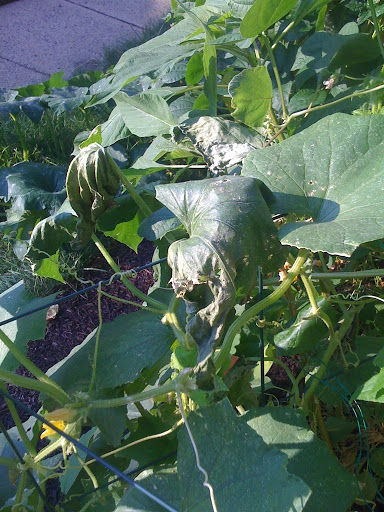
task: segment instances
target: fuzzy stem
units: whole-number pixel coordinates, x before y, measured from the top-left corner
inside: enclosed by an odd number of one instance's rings
[[[304,249],[300,249],[297,257],[294,263],[288,272],[286,278],[276,290],[267,297],[256,304],[246,311],[232,323],[226,334],[218,354],[214,357],[214,361],[218,373],[222,367],[226,362],[236,335],[245,325],[261,311],[265,309],[282,297],[290,287],[294,280],[298,275],[302,266],[305,262],[308,256],[308,251]]]
[[[282,115],[283,119],[287,119],[287,111],[280,76],[275,58],[272,50],[270,45],[268,37],[263,33],[263,40],[272,66],[276,81],[279,93],[282,107]]]
[[[66,403],[70,400],[69,396],[61,389],[54,388],[51,384],[12,373],[5,370],[0,369],[0,380],[23,388],[35,390],[45,394],[49,396],[55,400],[62,405]]]
[[[285,140],[280,130],[276,130],[275,127],[279,125],[278,124],[275,113],[272,107],[273,106],[270,106],[268,114],[273,124],[274,130],[276,135],[279,142],[281,142],[284,140]]]
[[[379,29],[377,17],[375,7],[373,1],[374,0],[368,0],[369,7],[371,11],[374,26],[378,43],[383,59],[384,59],[384,48],[383,43],[381,39],[380,29]]]
[[[134,295],[147,303],[153,307],[163,312],[167,312],[167,305],[161,302],[154,299],[140,291],[130,280],[124,275],[107,250],[96,235],[92,234],[92,239],[96,246],[104,257],[112,269],[117,273],[122,275],[121,280],[124,284]]]
[[[177,315],[177,310],[180,300],[180,299],[175,296],[177,295],[173,295],[167,313],[163,316],[163,321],[170,325],[180,345],[189,348],[186,336],[180,325]]]
[[[13,504],[12,510],[16,511],[20,509],[20,511],[24,509],[24,507],[21,507],[23,496],[24,491],[26,485],[27,475],[26,471],[22,471],[20,477],[15,497],[14,506]]]
[[[41,450],[38,453],[34,458],[34,463],[38,463],[39,462],[58,449],[62,447],[63,443],[63,440],[60,436],[60,438],[52,442]]]
[[[341,342],[335,334],[334,328],[331,319],[328,314],[319,307],[317,301],[317,292],[313,284],[306,274],[301,270],[300,275],[304,285],[312,307],[314,315],[319,317],[324,323],[328,329],[330,338],[330,341],[335,340],[338,344],[344,364],[347,369],[348,365],[343,352]]]
[[[299,21],[295,20],[291,22],[290,22],[280,34],[276,39],[273,44],[271,48],[273,50],[275,49],[277,45],[280,41],[297,22]]]
[[[384,277],[384,269],[372,269],[368,270],[351,272],[332,272],[312,273],[311,275],[312,279],[359,279],[375,277]]]
[[[99,324],[97,330],[95,342],[94,354],[93,358],[92,371],[91,379],[88,392],[91,393],[94,387],[95,382],[96,378],[97,363],[99,346],[100,335],[102,330],[103,320],[101,306],[101,283],[99,283],[98,290],[98,297],[97,301],[98,307],[98,316]]]
[[[149,399],[153,398],[153,397],[169,393],[175,391],[175,381],[170,381],[161,386],[149,389],[140,393],[131,396],[127,396],[113,399],[103,400],[95,400],[85,405],[83,402],[73,403],[69,404],[71,408],[79,408],[86,407],[88,410],[100,408],[112,408],[116,407],[125,406],[132,403]]]
[[[50,396],[56,397],[55,399],[61,403],[69,401],[69,396],[51,379],[31,361],[21,352],[4,332],[0,328],[0,339],[17,360],[20,364],[24,366],[36,379],[46,386],[50,388]],[[27,380],[35,382],[32,378]],[[8,374],[13,375],[11,372],[5,372]]]
[[[341,341],[348,331],[352,323],[355,316],[360,310],[362,308],[356,308],[355,312],[351,313],[344,317],[344,321],[340,328],[330,340],[328,347],[322,359],[320,368],[315,375],[312,382],[310,387],[306,393],[303,400],[302,405],[304,412],[307,412],[309,407],[309,403],[313,396],[318,386],[326,371],[327,366],[335,351],[340,345]]]
[[[145,217],[147,217],[153,213],[152,211],[146,203],[137,192],[131,183],[111,157],[107,160],[123,184],[126,189]]]
[[[330,107],[349,99],[353,99],[355,97],[361,96],[384,89],[384,85],[381,85],[374,88],[363,91],[358,91],[338,99],[327,103],[296,112],[290,115],[277,133],[263,146],[264,148],[271,144],[285,129],[293,119],[310,113]]]

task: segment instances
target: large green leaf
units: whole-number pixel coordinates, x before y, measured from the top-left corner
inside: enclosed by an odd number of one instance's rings
[[[348,367],[346,368],[342,361],[331,360],[327,367],[327,371],[325,379],[318,384],[316,394],[321,401],[331,406],[336,406],[346,400],[346,396],[353,394],[355,399],[366,383],[374,381],[374,377],[381,371],[374,363],[374,358],[384,346],[384,337],[364,336],[358,336],[352,341],[351,346],[352,350],[345,353],[345,357]],[[321,355],[313,357],[313,364],[317,366],[321,360]],[[310,386],[315,377],[310,377],[306,385]]]
[[[173,271],[172,283],[175,291],[186,300],[191,317],[187,329],[199,346],[199,361],[203,360],[211,354],[213,348],[220,338],[227,313],[233,307],[237,295],[247,296],[257,281],[257,265],[262,266],[264,271],[275,270],[281,262],[281,249],[278,242],[276,228],[272,221],[266,201],[273,199],[260,181],[235,176],[227,176],[219,178],[156,186],[156,196],[182,223],[191,237],[187,240],[180,240],[171,245],[168,254],[168,261]]]
[[[113,96],[118,109],[126,125],[131,132],[141,137],[147,136],[160,135],[171,133],[172,128],[178,124],[173,116],[166,101],[161,97],[150,92],[140,94],[133,96],[129,96],[124,93],[120,92]]]
[[[186,121],[180,125],[181,131],[191,140],[198,151],[202,154],[209,165],[212,172],[216,172],[227,169],[240,162],[252,149],[261,148],[263,144],[263,137],[255,130],[235,122],[217,117],[203,116],[197,119],[193,119]]]
[[[310,221],[288,223],[282,226],[279,235],[283,244],[309,249],[315,252],[321,250],[332,254],[349,255],[362,243],[382,238],[384,237],[384,205],[382,194],[384,187],[384,120],[383,116],[365,116],[357,117],[344,114],[336,114],[321,120],[316,124],[284,141],[264,150],[253,151],[245,159],[242,173],[246,176],[252,176],[263,181],[275,195],[274,211],[281,213],[293,213],[309,217]]]
[[[55,114],[60,115],[65,112],[69,112],[84,104],[90,98],[88,94],[88,87],[83,87],[69,86],[58,89],[52,88],[49,95],[44,96],[43,103],[47,105]]]
[[[116,387],[134,381],[140,374],[143,369],[152,367],[163,356],[168,352],[171,345],[174,341],[174,336],[171,329],[161,323],[161,317],[148,311],[138,311],[127,315],[121,315],[111,322],[104,324],[100,334],[95,385],[96,390]],[[63,360],[49,370],[49,375],[69,393],[88,390],[91,378],[96,337],[96,329]]]
[[[203,60],[203,56],[201,52],[193,54],[189,60],[186,71],[185,78],[187,85],[191,86],[199,83],[202,79],[204,75]]]
[[[203,41],[200,43],[196,42],[183,44],[200,26],[198,19],[188,17],[175,24],[168,30],[159,36],[151,39],[138,47],[131,48],[123,54],[113,70],[114,75],[107,85],[104,78],[99,91],[96,92],[89,105],[106,102],[111,98],[124,86],[135,78],[144,75],[157,71],[162,67],[170,67],[174,64],[190,56],[203,47]],[[192,9],[202,20],[208,21],[210,17],[220,12],[216,8],[202,6]]]
[[[169,468],[164,468],[155,473],[152,469],[142,472],[136,480],[142,486],[157,497],[166,501],[166,503],[181,512],[180,505],[180,493],[176,467]],[[132,487],[129,487],[118,504],[114,512],[163,512],[164,508],[148,498],[146,495]]]
[[[384,403],[384,348],[381,348],[380,352],[377,355],[373,362],[376,369],[376,373],[368,379],[365,380],[355,391],[353,395],[354,399],[369,401],[375,402]],[[376,338],[379,343],[383,344],[384,338]]]
[[[298,0],[297,4],[291,12],[289,17],[296,21],[301,20],[308,14],[315,9],[319,9],[331,1],[332,0]]]
[[[136,204],[128,194],[124,194],[116,199],[116,206],[102,215],[97,224],[98,229],[104,232],[104,234],[113,238],[133,249],[136,253],[139,244],[142,240],[142,237],[138,235],[138,229],[142,216]]]
[[[118,108],[116,106],[112,111],[107,121],[106,121],[100,125],[100,140],[96,141],[105,147],[110,146],[116,142],[123,139],[127,138],[129,134],[129,130],[126,125]]]
[[[241,32],[244,37],[257,37],[263,32],[290,12],[297,2],[297,0],[256,0],[255,2],[245,15],[240,27]]]
[[[0,118],[9,118],[10,114],[16,115],[22,112],[30,118],[36,125],[41,119],[44,109],[40,102],[40,98],[30,97],[15,100],[17,93],[16,91],[6,91],[6,93],[2,93],[2,88],[0,91]]]
[[[384,403],[384,368],[381,368],[379,372],[372,377],[362,385],[356,390],[353,396],[354,399],[375,402]]]
[[[287,470],[301,479],[311,489],[311,494],[305,508],[309,512],[324,512],[324,502],[328,511],[345,512],[353,502],[358,495],[359,491],[355,478],[343,467],[329,450],[325,443],[316,438],[310,429],[302,412],[288,408],[278,407],[271,407],[249,412],[241,418],[261,436],[266,444],[277,448],[287,455],[289,460]],[[309,471],[307,464],[312,461]],[[271,508],[271,510],[280,510],[280,508]]]
[[[231,114],[235,119],[251,127],[256,127],[262,125],[271,103],[272,97],[272,83],[265,65],[253,68],[244,70],[233,78],[229,84],[228,90],[232,98],[232,107],[236,110]]]
[[[180,226],[180,222],[168,208],[162,207],[144,220],[140,225],[138,231],[138,235],[142,236],[149,240],[154,241],[160,239],[167,233],[179,227]]]
[[[341,67],[354,65],[363,63],[373,61],[379,56],[379,48],[375,41],[367,34],[360,33],[354,34],[334,34],[326,32],[316,32],[305,41],[302,47],[298,50],[295,62],[291,70],[299,70],[305,67],[312,70],[317,73],[324,69],[331,71]]]
[[[312,306],[309,304],[301,309],[298,314],[293,325],[274,336],[273,344],[277,347],[279,355],[290,355],[316,351],[321,341],[328,337],[329,331],[325,324],[316,313],[314,314]],[[334,321],[336,312],[331,303],[330,303],[323,298],[318,301],[318,307]]]
[[[208,481],[212,488],[217,507],[220,512],[232,512],[236,507],[246,511],[254,510],[257,502],[257,512],[277,511],[282,512],[302,512],[312,491],[301,479],[287,471],[288,457],[275,447],[268,446],[258,434],[236,415],[228,400],[210,406],[189,414],[188,421],[199,456],[200,464],[208,474]],[[181,512],[204,512],[213,510],[208,488],[203,485],[204,477],[197,467],[196,456],[186,429],[184,427],[179,435],[178,464],[177,468],[165,468],[156,473],[151,472],[143,472],[136,481]],[[130,488],[123,497],[115,512],[158,512],[162,509],[135,489]]]
[[[74,214],[69,208],[64,208],[54,215],[44,219],[38,223],[32,231],[28,250],[25,256],[35,262],[43,259],[49,256],[54,255],[63,243],[67,243],[73,240],[76,230],[76,225],[77,219]],[[69,202],[64,203],[69,206]]]
[[[228,400],[224,401],[190,414],[188,420],[199,455],[201,465],[206,471],[215,496],[218,509],[222,512],[231,512],[239,506],[239,499],[241,499],[241,510],[248,511],[255,510],[256,501],[258,512],[275,511],[285,512],[292,511],[298,512],[303,510],[311,492],[302,479],[289,473],[286,467],[288,458],[277,448],[268,446],[259,435],[240,418],[238,418]],[[205,512],[212,508],[208,489],[203,486],[204,479],[196,464],[196,456],[185,428],[179,433],[178,470],[180,486],[183,491],[181,495],[181,511]]]
[[[254,3],[255,0],[228,0],[228,4],[230,11],[233,15],[235,17],[243,19],[245,15],[249,10]]]
[[[26,210],[41,210],[45,209],[50,215],[54,213],[58,210],[65,199],[66,195],[65,188],[65,181],[66,171],[64,167],[48,165],[39,163],[23,162],[8,168],[0,168],[0,196],[12,201],[12,214],[21,214]]]
[[[20,281],[0,295],[0,321],[4,321],[28,310],[32,310],[45,304],[48,304],[46,309],[31,314],[26,317],[20,319],[9,323],[1,327],[2,331],[7,335],[15,346],[23,353],[27,354],[27,345],[29,341],[41,339],[45,337],[46,319],[46,311],[48,310],[49,304],[54,298],[56,294],[43,298],[37,298],[26,291],[23,281]],[[20,364],[0,340],[0,366],[3,370],[14,371]]]

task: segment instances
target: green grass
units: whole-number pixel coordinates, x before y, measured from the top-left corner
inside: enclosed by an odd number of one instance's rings
[[[54,115],[49,111],[45,111],[39,124],[34,124],[27,116],[22,113],[17,117],[19,128],[23,136],[28,153],[28,161],[67,165],[71,159],[71,154],[73,150],[73,140],[79,132],[93,129],[96,125],[106,120],[112,107],[104,105],[97,108],[86,110],[77,109],[71,112],[60,115]],[[17,131],[15,122],[10,118],[2,120],[0,124],[0,167],[9,167],[24,160],[22,142]]]
[[[13,250],[13,245],[10,239],[6,236],[0,233],[0,293],[2,293],[21,280],[23,280],[27,289],[36,295],[41,296],[48,295],[54,284],[51,280],[43,279],[33,274],[31,267],[27,262],[18,260]]]

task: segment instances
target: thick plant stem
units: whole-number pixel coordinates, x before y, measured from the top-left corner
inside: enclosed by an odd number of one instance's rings
[[[58,401],[62,403],[68,401],[69,397],[61,388],[21,352],[4,332],[0,328],[0,339],[17,360],[22,365],[43,384],[47,387],[51,388],[51,392],[50,396],[56,395]],[[29,380],[35,382],[31,379],[27,379]]]
[[[125,406],[131,403],[137,402],[153,398],[153,397],[161,395],[170,393],[175,391],[175,381],[170,381],[165,384],[161,386],[147,390],[137,394],[130,396],[123,397],[114,399],[104,400],[97,400],[93,401],[86,405],[87,409],[110,408]],[[81,407],[84,404],[80,403],[79,404],[70,404],[70,407],[75,407],[78,405]]]
[[[287,112],[280,76],[274,55],[270,45],[268,37],[263,33],[263,40],[272,66],[276,81],[279,93],[282,107],[282,115],[285,120],[287,117]]]
[[[184,345],[189,349],[187,341],[186,336],[179,323],[177,315],[177,309],[180,301],[181,300],[174,295],[169,305],[168,311],[164,316],[162,322],[166,323],[170,325],[180,345]]]
[[[372,269],[368,270],[351,272],[316,272],[311,275],[312,279],[333,279],[337,280],[342,279],[361,279],[375,277],[384,277],[384,269]]]
[[[308,256],[308,251],[304,249],[300,249],[299,253],[294,263],[288,272],[286,278],[278,288],[267,297],[256,304],[246,311],[236,320],[232,324],[228,330],[218,353],[214,358],[214,361],[218,373],[226,362],[230,352],[236,334],[260,312],[268,307],[284,295],[300,272],[301,268],[305,262]]]
[[[125,286],[137,297],[141,299],[156,309],[161,311],[165,313],[168,309],[167,305],[148,296],[142,292],[131,283],[127,277],[123,273],[120,269],[107,250],[95,234],[93,234],[92,239],[96,246],[104,257],[112,269],[117,273],[122,275],[121,279]]]
[[[152,211],[146,203],[137,192],[131,183],[117,165],[112,158],[109,158],[109,162],[111,166],[130,195],[141,211],[146,218],[153,213]]]
[[[306,393],[304,399],[302,403],[302,407],[305,413],[308,413],[309,404],[318,386],[326,371],[327,366],[335,351],[340,345],[341,341],[348,331],[351,325],[356,314],[360,311],[361,307],[355,309],[354,313],[350,313],[346,316],[344,316],[344,321],[340,328],[330,340],[328,347],[322,359],[320,368],[315,375],[310,387]]]
[[[22,507],[23,495],[26,486],[27,480],[27,475],[26,471],[22,471],[20,477],[15,497],[14,506],[13,504],[12,510],[16,510],[14,511],[21,510],[19,511],[24,510],[24,507]]]
[[[353,99],[355,97],[361,96],[384,89],[384,85],[381,85],[374,88],[362,91],[358,91],[333,101],[320,105],[315,106],[301,111],[296,112],[290,115],[285,122],[274,136],[264,144],[264,148],[271,144],[286,128],[294,118],[300,117],[313,112],[319,111],[342,102],[349,99]]]
[[[272,122],[274,127],[278,126],[278,124],[274,110],[273,110],[272,106],[270,106],[268,114]],[[281,130],[274,130],[277,136],[278,141],[281,142],[285,139],[283,135],[280,131]]]
[[[5,401],[7,405],[10,412],[12,418],[19,433],[20,437],[28,451],[32,456],[36,456],[36,451],[27,434],[23,426],[22,422],[12,401],[5,397]],[[0,381],[0,390],[7,392],[6,387],[2,381]]]
[[[329,434],[326,427],[321,410],[321,408],[320,404],[318,400],[316,400],[316,417],[319,428],[320,433],[322,438],[326,443],[331,452],[334,454],[333,446],[332,445]]]
[[[0,380],[23,388],[35,390],[45,394],[49,396],[62,405],[69,402],[70,398],[61,388],[57,389],[50,384],[37,380],[22,376],[0,369]]]
[[[34,458],[34,463],[37,463],[36,464],[50,455],[50,454],[59,449],[62,448],[63,444],[63,440],[64,439],[60,438],[54,441],[53,441],[48,445],[38,452],[38,453]]]
[[[117,165],[112,158],[109,158],[109,162],[111,166],[117,175],[127,191],[130,195],[138,207],[141,212],[145,217],[149,217],[153,212],[147,204],[141,197],[137,192],[134,187],[128,179]],[[175,241],[173,237],[169,234],[165,234],[164,237],[170,244]]]
[[[282,39],[283,39],[290,29],[294,27],[293,26],[299,22],[298,20],[293,20],[295,21],[290,22],[285,28],[279,35],[274,42],[271,48],[273,50],[274,50],[280,41]]]
[[[383,43],[381,39],[380,29],[379,29],[377,17],[375,7],[373,1],[374,0],[368,0],[369,7],[372,15],[372,18],[376,34],[376,36],[380,50],[381,53],[384,60],[384,48]]]
[[[304,285],[312,307],[314,315],[319,317],[324,323],[328,329],[331,343],[334,338],[338,344],[343,361],[346,368],[349,367],[346,360],[342,349],[341,342],[335,334],[334,328],[331,319],[327,313],[320,308],[317,303],[317,292],[313,284],[306,274],[302,271],[300,275]]]
[[[75,403],[67,404],[71,409],[77,408],[90,410],[100,408],[110,408],[124,406],[129,404],[143,401],[158,396],[174,392],[176,389],[180,389],[186,393],[191,390],[197,389],[194,378],[190,376],[191,368],[186,368],[173,380],[167,382],[160,386],[151,388],[137,394],[114,399],[98,400],[94,400],[90,402],[82,401]]]
[[[99,282],[98,291],[98,301],[97,299],[98,307],[98,317],[99,323],[96,335],[94,352],[92,368],[92,372],[90,384],[88,393],[91,393],[94,387],[95,382],[96,378],[97,363],[98,357],[99,341],[103,323],[102,311],[101,306],[101,286]]]

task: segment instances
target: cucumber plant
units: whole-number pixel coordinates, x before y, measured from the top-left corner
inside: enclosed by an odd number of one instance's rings
[[[154,242],[157,256],[168,256],[157,268],[155,284],[147,296],[140,293],[125,274],[123,281],[142,303],[140,310],[100,326],[63,360],[44,374],[25,357],[27,341],[41,332],[30,332],[33,318],[14,328],[7,324],[0,332],[4,347],[0,355],[0,380],[40,391],[46,419],[124,471],[134,462],[141,468],[135,482],[163,500],[157,503],[138,489],[111,482],[112,474],[47,427],[44,434],[52,443],[38,452],[13,412],[25,453],[23,465],[5,454],[0,459],[7,475],[3,495],[3,511],[15,505],[43,510],[43,501],[26,482],[26,469],[33,469],[41,482],[57,477],[64,497],[58,509],[129,511],[179,510],[226,511],[240,505],[241,510],[323,511],[325,506],[333,511],[371,510],[383,484],[380,424],[382,420],[384,334],[382,316],[384,186],[383,47],[380,39],[383,9],[372,1],[365,3],[321,1],[213,0],[191,2],[173,1],[174,25],[162,35],[125,53],[107,78],[95,85],[87,108],[112,101],[116,104],[108,120],[96,127],[82,143],[66,177],[67,197],[52,214],[35,223],[26,254],[40,275],[63,280],[57,255],[66,243],[78,250],[88,242],[94,243],[117,274],[120,270],[99,238],[100,232],[136,250],[143,237]],[[108,150],[132,133],[146,142],[123,169]],[[4,319],[16,301],[29,301],[20,283],[0,297],[0,312]],[[279,366],[290,384],[278,390],[271,374]],[[364,423],[369,425],[372,442],[364,452],[360,447]],[[36,379],[14,375],[18,363],[23,364]],[[19,476],[16,498],[12,501],[12,479]],[[76,503],[75,496],[97,490]]]

